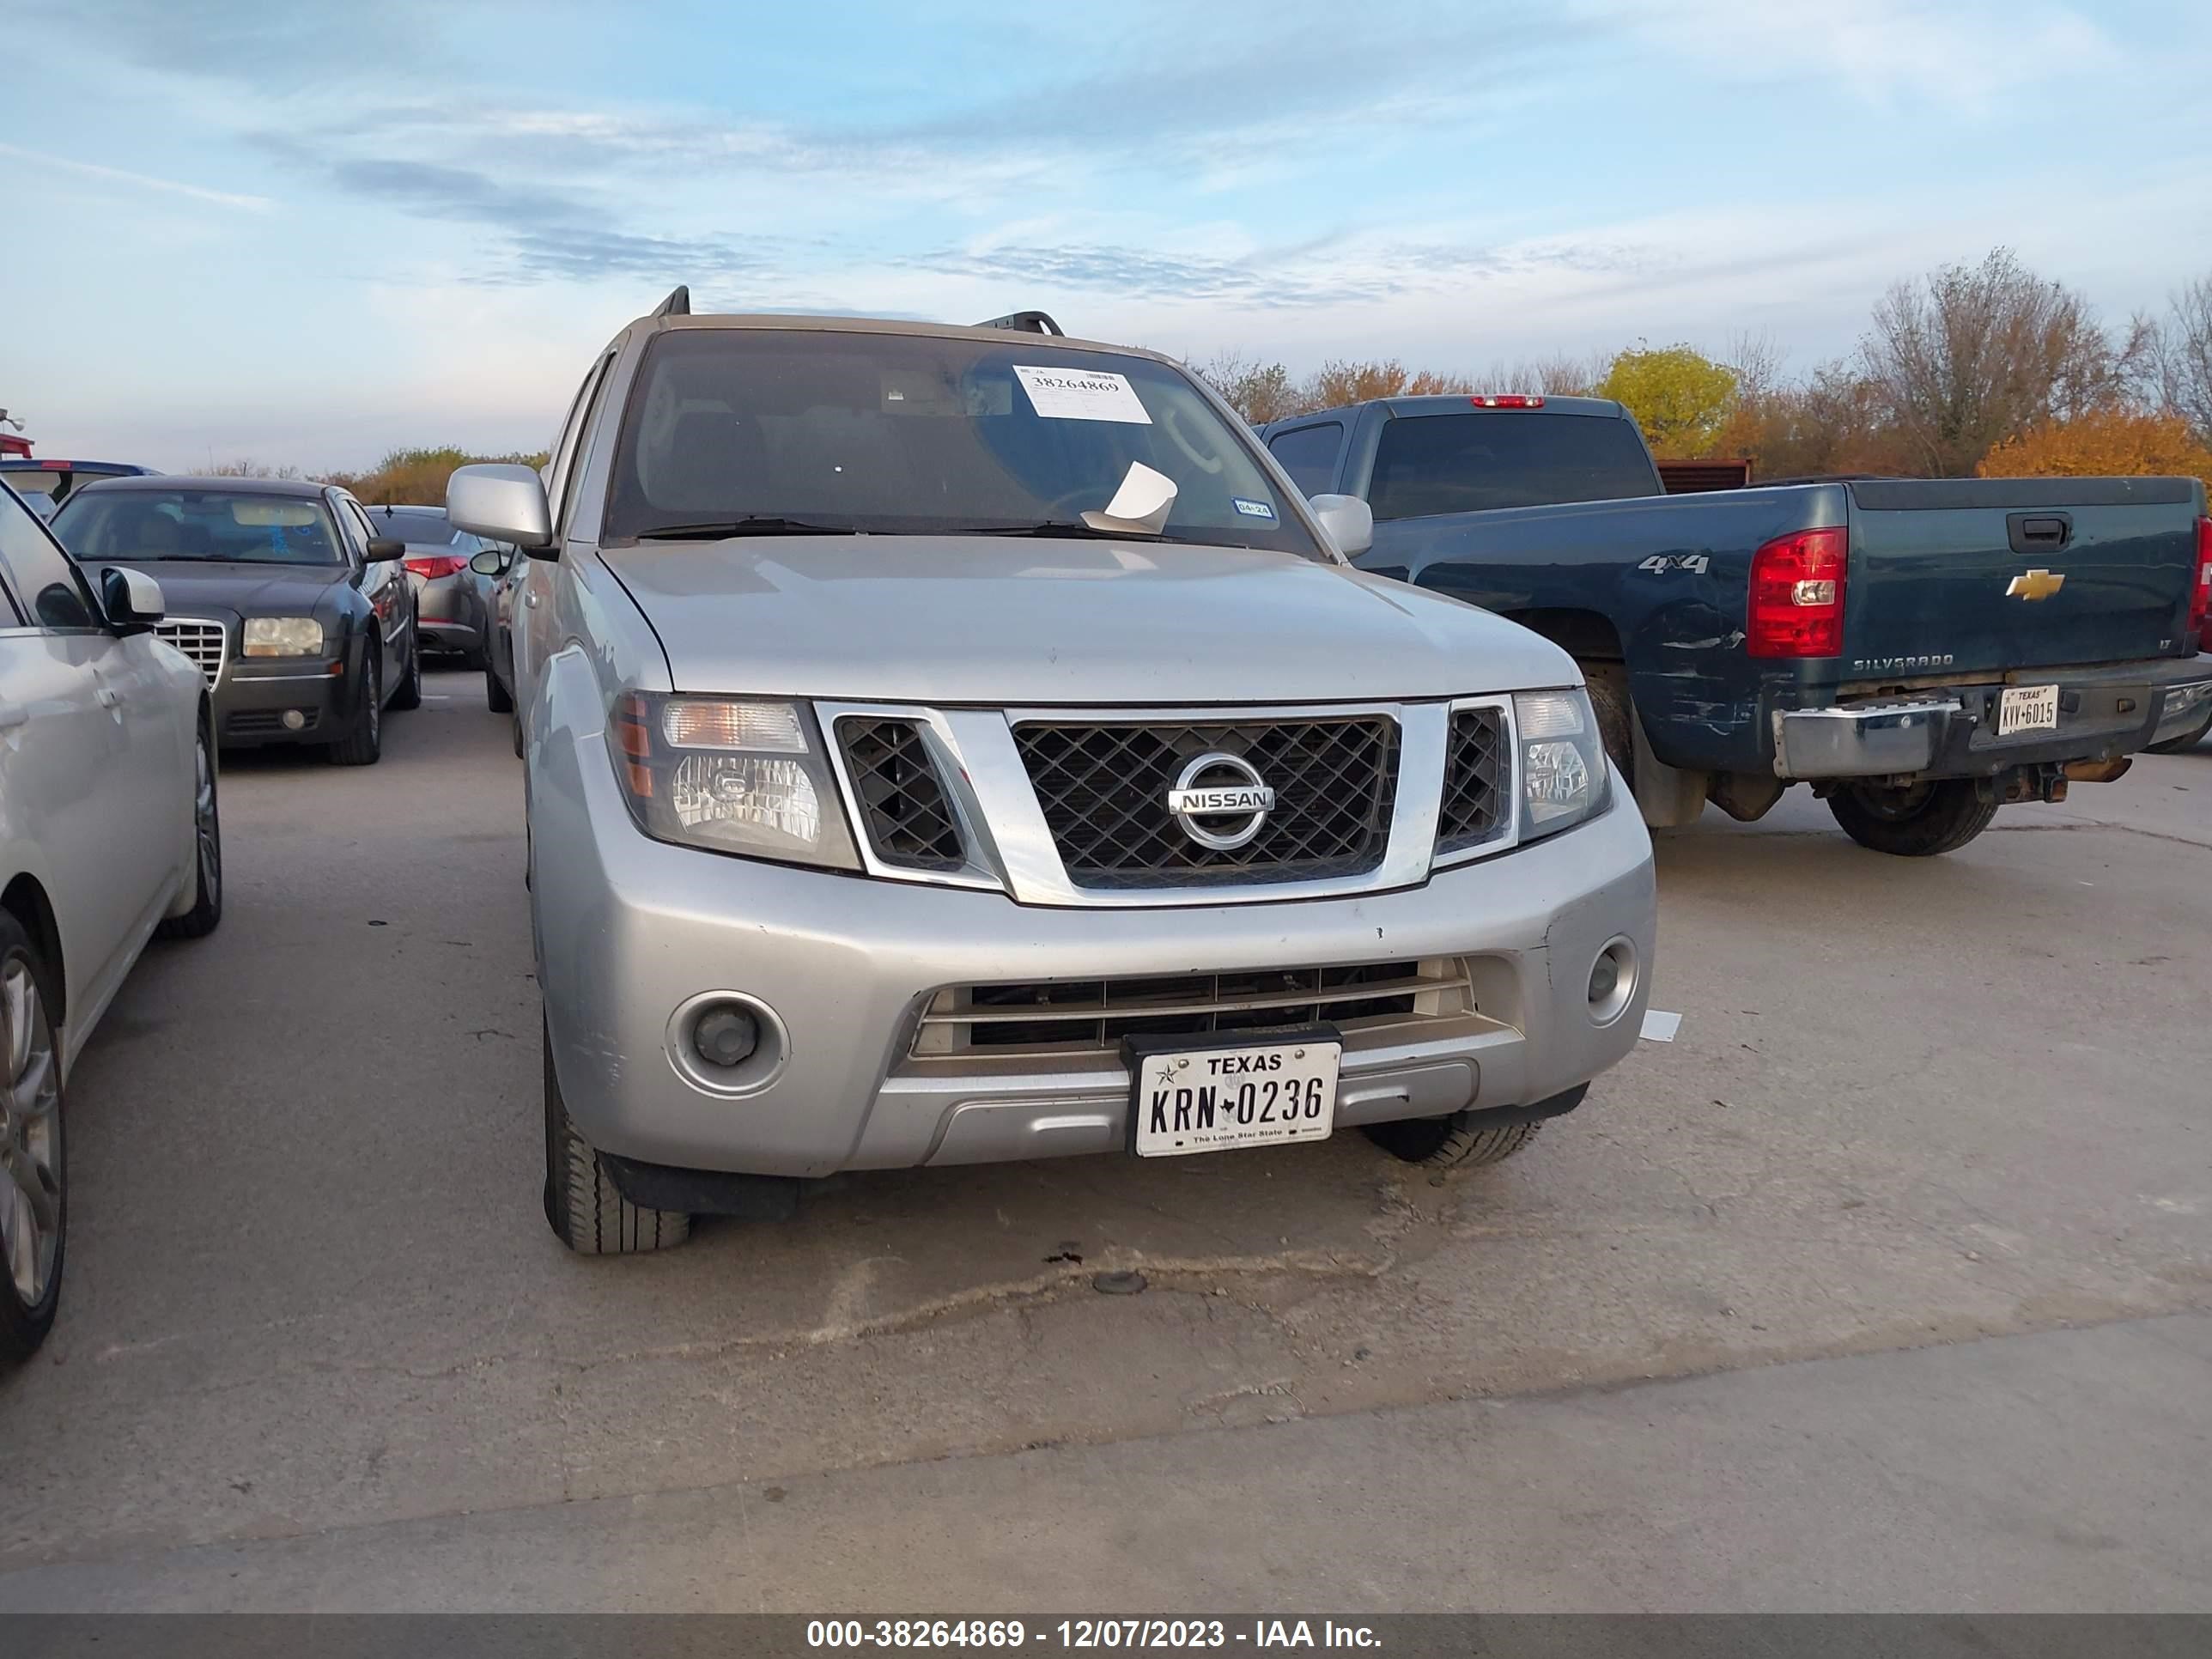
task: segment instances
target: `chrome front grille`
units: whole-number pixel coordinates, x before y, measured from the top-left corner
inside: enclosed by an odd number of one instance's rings
[[[885,864],[920,871],[958,871],[966,860],[959,823],[916,720],[849,716],[837,722],[836,730],[852,789],[860,806],[864,830],[877,856]]]
[[[1437,853],[1455,853],[1481,844],[1510,828],[1513,801],[1511,794],[1512,771],[1503,710],[1493,706],[1455,709],[1450,721],[1444,783],[1439,813]]]
[[[1282,882],[1361,876],[1380,866],[1388,850],[1397,787],[1399,730],[1387,714],[1192,723],[1027,720],[1013,727],[1017,749],[1070,881],[1079,889],[1120,889]],[[1231,754],[1248,762],[1275,797],[1258,834],[1243,846],[1226,849],[1201,845],[1169,810],[1168,799],[1188,763],[1208,753]]]
[[[182,652],[200,669],[208,686],[212,690],[218,682],[227,658],[228,632],[222,623],[191,618],[168,618],[155,625],[155,635]]]
[[[1373,1031],[1474,1012],[1470,975],[1462,959],[1442,958],[1343,966],[1088,981],[1012,981],[948,988],[935,994],[923,1014],[910,1048],[915,1058],[973,1054],[1112,1053],[1131,1034],[1204,1035],[1329,1023],[1348,1031]]]

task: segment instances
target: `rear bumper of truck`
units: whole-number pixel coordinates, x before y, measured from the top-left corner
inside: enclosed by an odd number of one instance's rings
[[[1995,776],[2016,768],[2117,759],[2193,729],[2212,703],[2212,655],[2106,666],[2026,671],[1983,682],[1918,689],[1818,708],[1772,710],[1775,772],[1792,781],[1908,775],[1935,778]],[[1997,710],[2006,688],[2053,685],[2058,687],[2058,726],[1999,736]]]

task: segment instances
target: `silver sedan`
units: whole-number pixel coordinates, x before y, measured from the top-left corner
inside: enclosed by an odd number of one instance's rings
[[[120,567],[82,570],[12,490],[0,485],[0,1363],[23,1359],[45,1340],[58,1306],[65,1242],[64,1089],[74,1061],[150,937],[207,934],[222,916],[222,878],[215,738],[201,671],[150,631],[163,612],[161,592],[151,576]]]

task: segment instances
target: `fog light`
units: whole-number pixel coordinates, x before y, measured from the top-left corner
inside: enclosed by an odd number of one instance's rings
[[[1610,999],[1619,981],[1619,963],[1610,955],[1599,957],[1589,978],[1589,996],[1592,1004],[1601,1004]]]
[[[753,1054],[758,1043],[758,1023],[750,1012],[736,1006],[720,1006],[702,1015],[694,1027],[693,1043],[701,1058],[711,1065],[724,1067],[736,1066]]]
[[[303,729],[306,722],[304,712],[295,708],[283,711],[281,722],[287,730],[296,732]]]
[[[755,1094],[774,1084],[790,1056],[790,1036],[781,1018],[765,1001],[747,993],[718,989],[690,996],[672,1012],[667,1027],[665,1054],[673,1068],[694,1087],[719,1097],[737,1097]]]
[[[1617,936],[1604,946],[1595,959],[1589,975],[1587,989],[1589,1012],[1593,1023],[1603,1027],[1615,1022],[1632,1002],[1638,986],[1638,958],[1633,943],[1624,936]]]

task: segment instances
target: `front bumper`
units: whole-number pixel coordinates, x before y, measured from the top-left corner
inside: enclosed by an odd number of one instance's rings
[[[2016,767],[2119,758],[2191,729],[2212,700],[2212,656],[2101,667],[2017,672],[2002,682],[1928,688],[1903,694],[1814,708],[1773,711],[1776,774],[1791,780],[1910,775],[1936,778],[1991,776]],[[1997,736],[1997,703],[2005,687],[2053,685],[2059,687],[2058,728]]]
[[[915,1035],[929,1000],[943,987],[1021,980],[1101,980],[1450,957],[1465,963],[1475,1009],[1414,1031],[1347,1033],[1336,1120],[1340,1125],[1534,1103],[1587,1082],[1622,1059],[1636,1042],[1647,999],[1656,929],[1650,838],[1624,785],[1601,817],[1554,837],[1440,872],[1417,888],[1341,898],[1171,908],[1024,907],[1005,895],[790,868],[654,842],[634,828],[597,738],[567,744],[533,799],[534,919],[550,1037],[568,1111],[583,1136],[604,1152],[662,1166],[806,1177],[846,1170],[1011,1160],[1121,1149],[1127,1140],[1128,1075],[1118,1054],[915,1056]],[[755,1091],[735,1097],[696,1086],[672,1057],[677,1010],[708,991],[732,992],[766,1005],[783,1028],[782,1061]],[[1591,1018],[1589,975],[1603,947],[1621,936],[1632,942],[1639,971],[1626,1005],[1602,1025]]]
[[[211,696],[219,744],[227,747],[250,747],[279,744],[327,744],[339,738],[356,699],[352,676],[343,672],[343,661],[288,659],[232,659]],[[288,721],[287,715],[296,715],[297,725]]]

